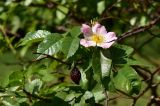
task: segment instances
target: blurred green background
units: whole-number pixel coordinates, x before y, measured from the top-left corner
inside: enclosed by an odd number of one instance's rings
[[[33,31],[41,29],[50,31],[51,32],[55,32],[62,33],[69,30],[71,28],[76,25],[80,25],[83,23],[90,23],[91,19],[97,18],[101,24],[107,27],[107,31],[112,31],[116,32],[116,35],[119,36],[130,29],[141,26],[145,26],[155,19],[160,15],[160,4],[159,0],[1,0],[0,3],[0,65],[0,86],[4,87],[8,84],[9,78],[10,73],[24,69],[21,64],[27,65],[27,62],[36,59],[32,52],[36,50],[36,44],[31,46],[30,45],[23,47],[17,47],[17,45],[27,32]],[[147,31],[143,32],[127,38],[119,42],[121,44],[125,44],[130,46],[134,48],[134,53],[132,54],[132,58],[136,59],[145,64],[150,64],[150,70],[154,70],[160,63],[160,22]],[[115,100],[117,101],[112,101],[109,103],[114,105],[113,106],[130,106],[130,100],[123,98],[119,98]],[[148,98],[148,94],[144,95],[142,99],[135,106],[145,106],[147,102],[146,101]],[[160,79],[158,75],[155,79],[156,80]],[[47,73],[44,77],[48,76]],[[43,63],[47,64],[45,61]],[[52,67],[54,66],[52,63]]]

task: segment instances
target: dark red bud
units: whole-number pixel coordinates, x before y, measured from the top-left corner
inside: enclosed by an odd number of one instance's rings
[[[76,67],[75,67],[71,70],[70,75],[70,76],[73,82],[76,82],[74,83],[79,84],[81,78],[81,74],[78,68]]]

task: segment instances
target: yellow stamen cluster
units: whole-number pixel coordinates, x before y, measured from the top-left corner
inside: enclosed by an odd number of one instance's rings
[[[93,40],[91,41],[95,41],[97,43],[102,43],[104,40],[103,36],[97,35],[98,34],[93,34],[91,39]]]

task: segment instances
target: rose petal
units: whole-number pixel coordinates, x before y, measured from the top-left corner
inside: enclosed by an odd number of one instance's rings
[[[92,35],[92,32],[91,27],[85,24],[82,24],[81,31],[84,35],[84,37],[88,37]]]
[[[97,46],[104,48],[108,48],[114,43],[117,38],[114,32],[109,32],[107,33],[106,29],[103,25],[102,27],[98,22],[93,26],[92,27],[92,28],[89,26],[85,24],[82,24],[81,32],[84,34],[85,39],[81,39],[80,42],[80,44],[86,47],[94,46],[98,45]],[[95,35],[99,36],[103,36],[103,38],[104,38],[102,42],[98,43],[99,42],[95,40],[95,42],[92,38],[93,34],[95,37]]]
[[[98,29],[97,33],[102,35],[107,34],[106,28],[103,26],[102,26],[99,28]]]
[[[114,32],[107,32],[109,33],[105,34],[104,41],[104,43],[97,44],[97,46],[99,46],[103,48],[110,48],[113,44],[117,38]]]
[[[105,41],[109,43],[110,42],[117,40],[117,38],[114,32],[107,32],[109,33],[105,34]]]
[[[89,41],[85,39],[81,39],[80,42],[80,44],[84,46],[85,47],[96,46],[96,42],[92,41]]]
[[[110,48],[113,44],[115,41],[113,41],[109,43],[105,43],[97,44],[97,46],[104,48]]]
[[[115,33],[113,32],[108,32],[107,34],[108,38],[113,39],[113,38],[117,38]]]
[[[92,31],[93,33],[97,33],[99,27],[100,29],[101,25],[98,23],[97,23],[93,26],[92,27]]]

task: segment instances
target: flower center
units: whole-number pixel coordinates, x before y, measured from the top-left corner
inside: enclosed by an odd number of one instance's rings
[[[93,34],[91,39],[93,40],[91,41],[95,41],[97,43],[102,43],[104,39],[103,36],[97,35],[98,34]]]

